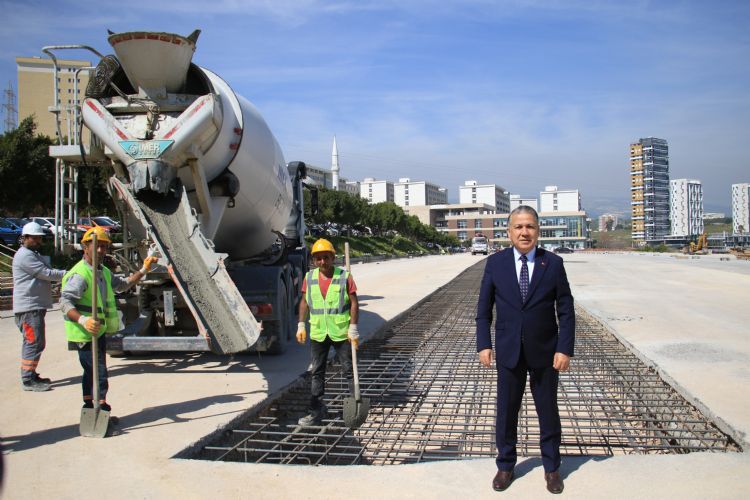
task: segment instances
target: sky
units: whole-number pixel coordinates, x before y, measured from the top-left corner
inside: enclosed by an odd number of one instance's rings
[[[297,160],[330,169],[333,135],[337,141],[342,176],[352,181],[370,177],[395,181],[403,177],[432,182],[448,189],[450,202],[458,202],[458,187],[468,180],[500,185],[512,193],[533,198],[548,185],[580,190],[584,207],[593,213],[614,210],[629,214],[629,144],[643,137],[659,137],[669,141],[670,178],[691,178],[703,181],[705,210],[731,213],[730,184],[750,180],[750,2],[725,0],[698,1],[594,0],[223,0],[204,1],[0,0],[4,18],[0,34],[0,86],[17,88],[15,57],[41,55],[45,45],[85,44],[109,55],[107,29],[117,32],[148,30],[187,34],[202,29],[193,62],[215,72],[258,108],[274,133],[288,161]],[[69,51],[64,57],[91,60],[88,53]]]

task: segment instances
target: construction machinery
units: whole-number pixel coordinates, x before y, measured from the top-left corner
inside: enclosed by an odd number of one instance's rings
[[[80,106],[81,123],[92,133],[88,150],[81,145],[79,163],[111,165],[114,173],[107,186],[123,220],[123,240],[113,257],[123,270],[135,270],[149,252],[161,259],[136,292],[120,300],[124,328],[107,343],[110,349],[125,351],[211,351],[227,354],[251,349],[281,353],[294,335],[301,283],[309,261],[304,241],[305,230],[303,192],[306,169],[304,162],[286,163],[274,135],[256,108],[237,93],[217,74],[191,63],[200,30],[188,36],[156,32],[111,33],[108,40],[115,54],[102,57],[93,71]],[[70,149],[58,152],[58,159],[70,158]]]
[[[698,238],[696,242],[691,241],[686,249],[685,253],[693,254],[698,253],[708,253],[707,235],[704,231]]]

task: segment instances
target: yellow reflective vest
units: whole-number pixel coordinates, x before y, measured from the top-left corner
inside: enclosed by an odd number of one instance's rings
[[[350,320],[350,302],[347,287],[348,273],[343,269],[334,266],[334,274],[324,299],[319,284],[319,269],[310,270],[306,276],[306,299],[310,313],[310,339],[321,343],[328,336],[334,341],[346,341]]]
[[[97,302],[97,319],[102,322],[102,327],[96,336],[100,336],[105,332],[109,334],[117,331],[119,327],[119,321],[114,294],[111,283],[111,271],[105,266],[100,266],[106,285],[106,301],[101,301],[102,291],[99,287],[99,296]],[[92,317],[92,293],[93,273],[92,268],[82,259],[64,275],[62,282],[63,289],[72,275],[79,274],[85,279],[87,286],[82,296],[75,305],[76,309],[82,314]],[[66,338],[69,342],[91,342],[91,336],[81,324],[72,321],[64,314]]]

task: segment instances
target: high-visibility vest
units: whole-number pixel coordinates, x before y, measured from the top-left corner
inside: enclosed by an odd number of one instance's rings
[[[334,266],[334,274],[324,299],[319,284],[319,269],[312,270],[306,274],[306,299],[310,313],[310,339],[321,343],[328,336],[334,341],[341,341],[346,340],[350,321],[350,302],[347,287],[348,272],[340,268]]]
[[[106,284],[106,301],[101,301],[102,293],[100,287],[97,302],[97,319],[103,323],[97,336],[101,336],[105,332],[109,334],[118,331],[119,323],[114,294],[111,283],[111,271],[105,266],[101,266],[101,271]],[[85,279],[87,286],[82,296],[75,305],[76,309],[83,315],[92,316],[92,297],[93,269],[82,259],[70,270],[63,276],[62,285],[63,290],[71,276],[78,274]],[[72,321],[64,314],[66,338],[69,342],[91,342],[91,336],[81,324]]]

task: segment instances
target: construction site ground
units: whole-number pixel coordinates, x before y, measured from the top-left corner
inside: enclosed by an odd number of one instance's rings
[[[496,498],[547,498],[540,458],[520,457],[512,487],[499,494],[490,489],[495,469],[494,459],[484,459],[387,466],[293,466],[197,461],[171,458],[188,446],[224,426],[298,378],[307,368],[309,347],[292,344],[284,356],[194,354],[109,358],[110,380],[109,401],[120,420],[121,435],[104,439],[79,437],[81,369],[75,353],[67,351],[61,315],[57,307],[47,314],[47,347],[39,367],[41,375],[54,379],[52,391],[41,393],[23,392],[19,377],[20,335],[8,310],[0,320],[0,387],[3,393],[0,426],[5,468],[2,498]],[[601,321],[709,418],[747,450],[750,430],[750,330],[747,312],[750,295],[750,262],[719,255],[681,256],[636,253],[578,253],[563,256],[576,301]],[[678,455],[623,455],[611,457],[564,457],[561,471],[566,483],[562,496],[588,498],[746,498],[744,483],[750,475],[750,455],[743,453],[693,453]],[[365,339],[483,257],[460,254],[353,265],[352,270],[358,285],[361,307],[360,330]]]

